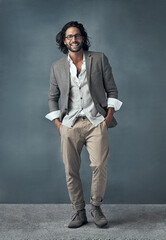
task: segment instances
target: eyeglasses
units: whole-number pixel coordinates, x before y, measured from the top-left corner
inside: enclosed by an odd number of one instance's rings
[[[73,35],[69,35],[66,37],[64,38],[68,38],[66,39],[70,40],[74,37],[77,39],[79,39],[83,36],[80,34],[77,34]]]

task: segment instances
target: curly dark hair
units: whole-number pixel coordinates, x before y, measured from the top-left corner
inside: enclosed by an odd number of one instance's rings
[[[76,21],[71,21],[64,25],[64,26],[60,32],[56,35],[56,41],[59,49],[65,54],[69,53],[68,52],[68,50],[65,44],[64,43],[66,30],[71,27],[76,27],[80,30],[81,34],[84,38],[83,47],[82,45],[83,49],[83,50],[87,51],[89,49],[90,45],[89,37],[88,37],[87,33],[84,28],[83,25],[84,24],[79,23]]]

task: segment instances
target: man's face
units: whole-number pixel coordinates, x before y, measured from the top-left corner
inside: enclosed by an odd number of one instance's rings
[[[82,38],[81,33],[79,29],[75,27],[71,27],[66,30],[66,31],[64,43],[68,49],[69,51],[74,52],[78,52],[82,49],[83,41],[83,36]]]

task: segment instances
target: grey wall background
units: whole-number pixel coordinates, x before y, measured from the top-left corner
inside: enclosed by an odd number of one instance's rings
[[[103,52],[108,56],[119,92],[119,98],[123,103],[122,109],[115,114],[119,123],[116,128],[109,130],[109,135],[111,154],[108,165],[108,179],[105,197],[105,203],[166,203],[166,192],[165,188],[166,176],[166,145],[166,126],[165,121],[166,115],[165,98],[166,76],[165,70],[166,54],[165,48],[166,38],[165,26],[166,20],[166,0],[105,0],[101,1],[95,0],[73,0],[69,1],[49,0],[0,0],[0,7],[0,35],[1,67],[0,78],[0,129],[1,133],[0,146],[0,203],[69,203],[69,199],[65,181],[64,168],[60,152],[60,138],[53,123],[43,117],[48,113],[47,95],[49,86],[50,69],[52,62],[63,56],[57,48],[55,42],[56,35],[65,23],[72,20],[77,20],[83,23],[91,39],[91,46],[90,50]],[[82,154],[81,176],[85,193],[86,202],[89,203],[91,178],[91,171],[87,152],[85,148]]]

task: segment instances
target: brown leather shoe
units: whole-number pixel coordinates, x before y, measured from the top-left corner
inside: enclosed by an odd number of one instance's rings
[[[72,220],[69,224],[68,227],[71,228],[78,228],[87,223],[87,220],[86,213],[85,209],[77,211],[74,215],[73,214]]]
[[[96,206],[92,205],[91,214],[93,216],[95,224],[99,227],[101,228],[107,225],[108,223],[108,222],[101,209],[100,206]]]

